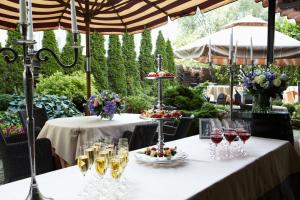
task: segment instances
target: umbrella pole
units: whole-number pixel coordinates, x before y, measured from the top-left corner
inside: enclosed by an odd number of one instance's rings
[[[86,79],[87,99],[89,99],[91,95],[91,74],[90,57],[90,24],[91,20],[89,6],[89,1],[85,1],[85,8],[89,8],[88,9],[85,13],[85,18],[86,36],[86,57],[85,61],[86,69]],[[90,114],[88,110],[86,108],[86,113],[84,114],[88,115]]]
[[[234,72],[233,65],[231,62],[230,67],[230,120],[232,120],[233,102],[233,80]]]
[[[273,63],[274,57],[274,42],[275,24],[275,17],[276,1],[274,0],[273,1],[269,1],[268,16],[268,30],[267,47],[267,67],[269,67],[269,65]]]

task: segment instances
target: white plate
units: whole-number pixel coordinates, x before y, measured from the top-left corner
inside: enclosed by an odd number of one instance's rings
[[[188,156],[185,152],[179,151],[177,151],[177,153],[169,159],[165,157],[154,157],[147,155],[142,152],[136,152],[135,154],[135,158],[139,161],[146,163],[153,164],[169,164],[181,161],[184,161]]]

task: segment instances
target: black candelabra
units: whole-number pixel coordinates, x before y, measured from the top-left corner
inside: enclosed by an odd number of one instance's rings
[[[21,28],[22,38],[16,42],[17,44],[22,45],[22,50],[23,50],[21,58],[23,61],[24,66],[23,79],[24,90],[26,105],[27,120],[26,122],[28,141],[29,155],[30,161],[31,175],[31,179],[30,190],[28,195],[26,199],[34,200],[51,199],[45,197],[40,193],[36,179],[36,170],[35,137],[35,121],[33,115],[33,93],[34,89],[33,62],[33,58],[36,57],[40,62],[45,62],[50,58],[47,56],[43,56],[42,52],[46,52],[50,53],[60,66],[64,68],[70,68],[76,65],[77,63],[79,51],[80,46],[77,43],[77,31],[73,33],[73,39],[74,45],[70,47],[74,49],[74,59],[73,63],[69,64],[64,64],[52,50],[47,48],[43,48],[35,52],[33,47],[37,43],[33,39],[28,39],[27,35],[28,27],[30,24],[26,22],[20,24]],[[0,51],[3,55],[6,62],[11,63],[15,62],[18,58],[18,53],[14,49],[10,48],[1,48]],[[8,52],[13,53],[8,56]]]

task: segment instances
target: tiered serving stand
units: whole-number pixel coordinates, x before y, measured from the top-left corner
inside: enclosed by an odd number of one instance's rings
[[[162,109],[166,106],[163,105],[163,96],[162,98],[163,85],[162,83],[163,79],[170,80],[174,80],[175,76],[163,76],[161,77],[157,76],[155,77],[147,76],[144,78],[151,80],[156,80],[158,85],[157,89],[158,99],[156,107],[156,109]],[[158,142],[157,144],[159,152],[161,153],[163,152],[164,144],[163,125],[164,121],[170,120],[174,120],[176,118],[152,118],[150,119],[158,121]],[[158,54],[156,59],[157,67],[157,73],[161,72],[162,60],[162,58],[160,54]]]

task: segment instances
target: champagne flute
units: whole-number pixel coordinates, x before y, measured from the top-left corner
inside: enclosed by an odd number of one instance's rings
[[[102,179],[106,172],[108,165],[108,154],[107,150],[103,147],[104,148],[99,149],[99,151],[96,157],[95,162],[95,169],[97,173],[101,178]]]
[[[127,165],[128,161],[129,148],[128,139],[126,138],[120,138],[118,144],[119,154],[123,155],[124,163],[125,167]]]
[[[89,159],[87,155],[85,153],[85,149],[88,147],[85,145],[81,145],[79,148],[79,156],[77,158],[77,166],[78,166],[80,170],[83,173],[84,177],[89,168]]]
[[[118,154],[114,155],[111,159],[111,175],[114,180],[119,180],[120,177],[123,170],[122,171],[121,160]]]
[[[93,146],[93,142],[88,142],[86,146],[88,147],[84,150],[85,154],[88,158],[89,166],[89,168],[90,170],[94,162],[95,158],[95,150]]]

